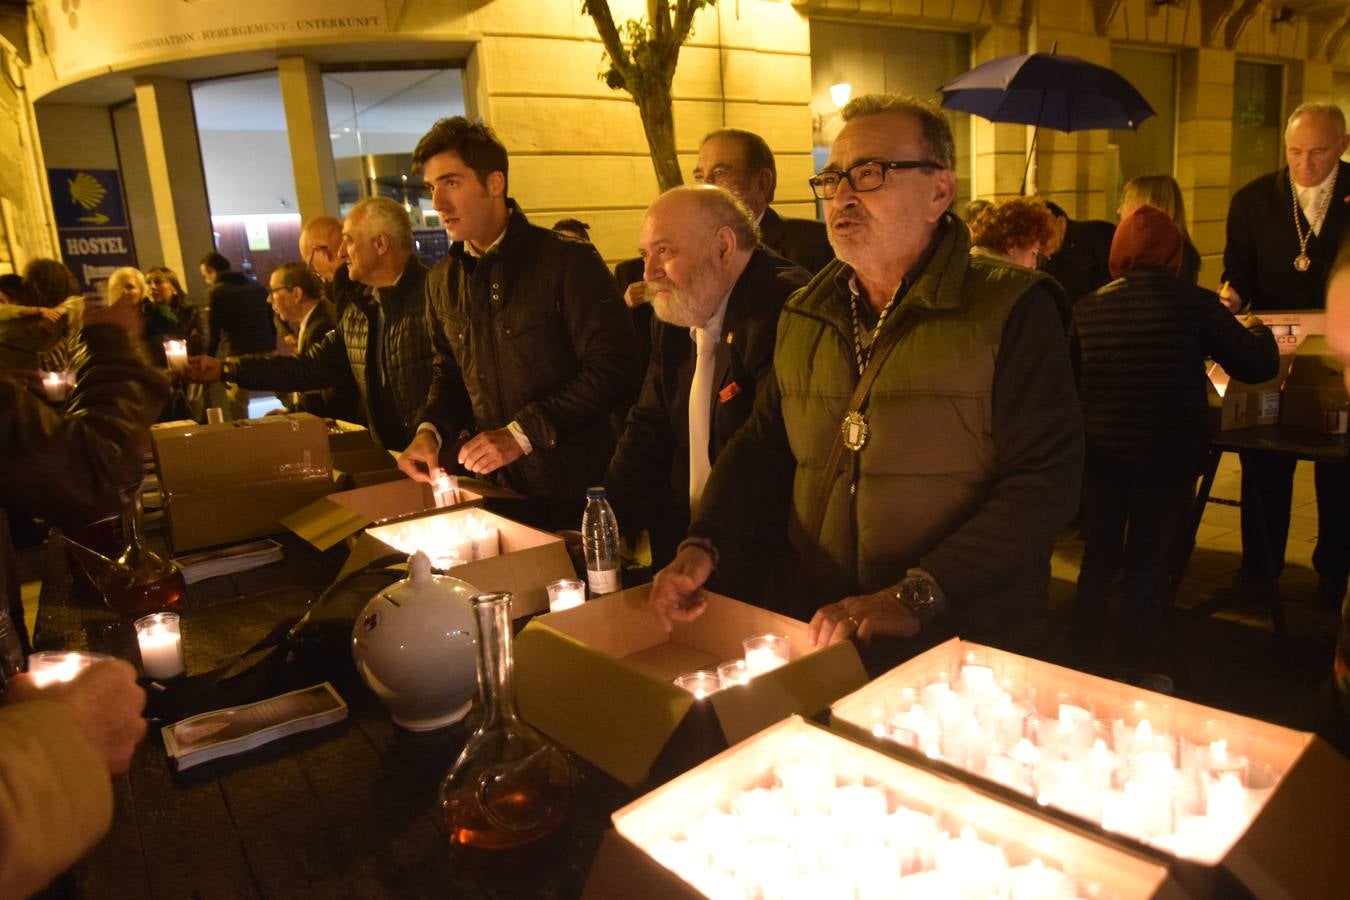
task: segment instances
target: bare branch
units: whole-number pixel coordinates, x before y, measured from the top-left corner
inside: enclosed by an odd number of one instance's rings
[[[612,65],[626,80],[630,80],[632,65],[614,22],[607,0],[587,0],[583,5],[583,11],[589,14],[593,20]]]

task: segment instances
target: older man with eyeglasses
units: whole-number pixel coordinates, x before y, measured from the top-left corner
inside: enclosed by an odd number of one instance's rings
[[[1076,509],[1083,458],[1082,426],[1053,284],[1044,275],[996,259],[971,257],[969,232],[949,209],[955,194],[954,141],[941,111],[913,98],[875,95],[857,98],[842,111],[845,124],[812,188],[823,204],[837,258],[786,304],[780,320],[772,377],[761,386],[752,417],[718,457],[704,492],[700,512],[674,562],[657,575],[650,602],[665,626],[699,616],[708,601],[701,590],[726,542],[739,534],[752,511],[787,502],[789,534],[801,561],[782,589],[799,586],[798,609],[817,645],[883,636],[885,662],[914,652],[953,634],[1026,651],[1044,643],[1051,542]]]

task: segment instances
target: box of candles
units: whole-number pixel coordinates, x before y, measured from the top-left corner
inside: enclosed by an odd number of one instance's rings
[[[155,466],[161,487],[170,541],[175,553],[272,534],[282,530],[279,520],[332,492],[331,459],[324,421],[308,414],[296,414],[205,425],[193,423],[151,430]]]
[[[1157,854],[1171,863],[1179,880],[1197,897],[1249,893],[1259,896],[1343,896],[1345,873],[1340,861],[1347,829],[1326,827],[1350,804],[1350,762],[1314,736],[953,638],[916,657],[832,705],[831,726],[898,756],[966,780],[1007,799],[1048,812],[1125,845]]]
[[[399,480],[331,493],[281,520],[281,524],[319,550],[324,551],[344,541],[353,542],[369,526],[400,521],[444,509],[478,506],[482,503],[481,495],[455,482],[451,490],[436,493],[432,484],[414,481],[400,475]]]
[[[513,593],[512,616],[518,618],[548,609],[546,585],[558,579],[574,577],[575,569],[561,537],[540,531],[479,508],[459,506],[434,511],[430,514],[372,525],[361,534],[339,574],[339,578],[386,556],[408,557],[418,549],[427,553],[435,570],[462,579],[482,592],[507,591]]]
[[[899,761],[793,716],[754,736],[617,811],[590,873],[585,898],[629,896],[635,883],[646,898],[856,898],[862,900],[901,898],[1121,898],[1184,897],[1163,863],[1132,850],[1110,846],[1074,828],[1003,803],[950,779]]]
[[[818,650],[808,645],[806,624],[720,595],[711,595],[706,611],[692,623],[679,623],[667,634],[648,606],[649,584],[544,615],[529,623],[515,641],[517,705],[525,719],[574,752],[629,786],[660,782],[793,713],[813,715],[867,680],[860,660],[849,642]]]

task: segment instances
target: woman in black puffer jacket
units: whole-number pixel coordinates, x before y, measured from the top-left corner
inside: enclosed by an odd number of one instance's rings
[[[1117,575],[1123,570],[1124,592],[1120,626],[1120,663],[1136,676],[1144,666],[1156,672],[1170,599],[1167,562],[1194,500],[1196,479],[1205,464],[1210,440],[1205,359],[1212,356],[1236,379],[1256,383],[1276,375],[1279,353],[1269,329],[1253,318],[1240,324],[1213,292],[1179,279],[1185,245],[1182,233],[1165,212],[1143,205],[1122,220],[1111,246],[1110,269],[1116,279],[1073,307],[1074,329],[1071,346],[1083,410],[1087,446],[1082,515],[1085,545],[1069,647],[1076,662],[1102,659],[1109,594]]]

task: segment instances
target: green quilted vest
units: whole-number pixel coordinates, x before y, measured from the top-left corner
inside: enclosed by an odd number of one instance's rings
[[[871,437],[860,452],[843,451],[848,467],[833,485],[825,512],[819,553],[810,552],[814,537],[803,533],[819,499],[824,468],[857,380],[848,291],[839,278],[843,264],[833,261],[784,307],[774,359],[787,435],[797,464],[793,488],[793,533],[819,597],[835,597],[877,590],[893,583],[979,506],[994,470],[991,391],[1002,330],[1014,303],[1044,275],[993,259],[970,256],[969,234],[964,224],[949,215],[946,232],[927,267],[886,321],[887,330],[907,320],[908,331],[888,355],[870,393],[867,411]]]

